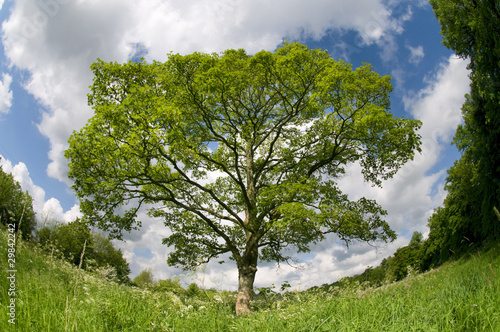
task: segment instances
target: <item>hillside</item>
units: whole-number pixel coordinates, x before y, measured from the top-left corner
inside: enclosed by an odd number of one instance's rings
[[[0,331],[16,330],[9,320],[14,319],[18,331],[255,331],[480,331],[500,331],[500,244],[491,245],[489,248],[455,262],[448,263],[433,271],[407,278],[400,282],[375,289],[357,284],[342,288],[302,292],[290,292],[254,303],[255,313],[246,317],[234,317],[234,294],[229,292],[215,294],[207,292],[196,297],[181,298],[171,293],[161,293],[120,285],[77,268],[56,258],[57,253],[48,256],[40,249],[31,243],[19,242],[16,248],[11,248],[11,259],[15,256],[15,261],[8,261],[9,246],[8,233],[4,230],[0,230],[1,269],[0,274]],[[15,308],[9,308],[10,300],[14,298]],[[15,278],[15,285],[9,282]]]

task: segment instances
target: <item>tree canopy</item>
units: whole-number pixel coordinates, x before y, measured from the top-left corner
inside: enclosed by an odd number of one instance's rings
[[[258,260],[284,261],[290,258],[284,248],[294,246],[300,251],[308,251],[310,243],[321,241],[327,233],[334,233],[347,243],[355,238],[363,241],[394,240],[395,234],[383,219],[386,212],[375,201],[363,198],[353,201],[336,185],[348,165],[359,163],[366,181],[379,186],[420,150],[419,121],[395,117],[389,111],[390,77],[377,75],[367,63],[353,71],[350,64],[332,59],[327,52],[309,49],[298,43],[285,43],[274,52],[262,51],[250,56],[243,50],[228,50],[219,54],[194,53],[189,55],[170,54],[166,63],[106,63],[99,60],[91,66],[95,76],[88,102],[96,111],[85,127],[71,136],[66,156],[69,160],[70,171],[86,220],[120,237],[122,232],[141,227],[136,214],[142,206],[148,207],[150,215],[162,218],[172,233],[163,243],[175,248],[168,258],[168,263],[190,269],[226,253],[236,262],[239,272],[239,291],[236,313],[248,312]]]

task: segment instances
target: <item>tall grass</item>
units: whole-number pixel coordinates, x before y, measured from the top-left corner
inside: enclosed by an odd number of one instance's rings
[[[226,291],[217,295],[181,298],[169,292],[156,292],[120,285],[93,275],[45,253],[31,243],[19,243],[16,254],[16,316],[16,326],[9,325],[6,305],[9,300],[7,274],[4,262],[7,251],[7,239],[5,231],[0,231],[0,253],[2,265],[0,269],[0,331],[16,330],[21,331],[500,331],[500,260],[498,243],[486,251],[475,254],[456,262],[447,264],[437,270],[405,279],[401,282],[373,289],[365,285],[353,284],[345,287],[303,292],[290,292],[265,302],[255,302],[255,313],[244,317],[234,317],[234,295]]]

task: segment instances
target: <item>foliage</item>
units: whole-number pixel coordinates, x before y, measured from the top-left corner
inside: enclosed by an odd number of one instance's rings
[[[123,257],[121,250],[115,249],[110,240],[101,234],[91,232],[88,226],[78,220],[65,224],[55,224],[51,227],[47,226],[43,227],[37,231],[37,238],[39,243],[44,247],[51,252],[55,249],[63,258],[75,265],[90,269],[100,269],[108,267],[112,267],[116,276],[120,282],[129,282],[128,275],[130,271],[128,263]],[[83,260],[79,261],[82,257],[83,252]]]
[[[398,249],[394,254],[392,258],[388,260],[388,267],[386,275],[386,279],[390,281],[398,281],[403,279],[407,276],[408,272],[408,267],[412,268],[419,265],[418,259],[419,255],[420,247],[413,247],[407,246]]]
[[[108,266],[113,267],[116,271],[116,277],[122,282],[129,282],[128,276],[130,272],[129,264],[124,257],[120,249],[116,249],[112,243],[108,238],[103,235],[99,233],[91,232],[91,241],[92,245],[91,249],[91,253],[89,253],[89,257],[94,260],[97,267],[103,267]]]
[[[362,274],[346,277],[329,285],[327,284],[322,286],[323,289],[331,287],[345,287],[350,284],[355,283],[369,287],[379,287],[386,284],[405,279],[409,276],[409,272],[418,273],[428,268],[423,264],[425,255],[425,246],[427,242],[423,240],[423,235],[419,232],[415,231],[412,236],[410,243],[406,246],[399,248],[393,255],[383,259],[380,265],[376,267],[368,266]]]
[[[480,242],[489,237],[498,237],[500,233],[500,226],[495,217],[494,208],[500,206],[500,133],[500,3],[494,0],[468,0],[464,1],[448,0],[431,0],[434,11],[441,24],[444,45],[454,50],[459,56],[470,59],[471,92],[462,108],[464,123],[458,127],[454,143],[463,153],[460,161],[450,170],[447,185],[452,194],[461,198],[454,197],[444,204],[452,234],[447,236],[452,242],[445,244],[456,248],[456,242],[468,238],[472,242]],[[459,175],[466,175],[462,179]]]
[[[33,200],[27,191],[23,192],[18,181],[15,181],[13,175],[4,172],[0,165],[0,223],[3,225],[14,224],[16,232],[18,232],[20,223],[20,229],[23,239],[30,239],[36,226],[35,213],[33,210]]]
[[[65,259],[77,266],[86,267],[89,255],[88,254],[92,245],[90,239],[91,238],[88,226],[78,220],[77,220],[67,224],[60,224],[50,235],[50,239],[62,254]],[[39,242],[43,245],[48,244],[42,237]]]
[[[151,288],[154,284],[154,275],[152,271],[152,269],[144,269],[143,271],[132,280],[133,284],[134,284],[141,288]]]
[[[154,287],[152,289],[153,291],[166,292],[170,292],[180,297],[181,297],[185,296],[187,291],[182,287],[180,279],[177,277],[173,277],[175,278],[163,279],[159,280],[154,283]],[[193,291],[191,295],[195,295]]]
[[[201,293],[201,289],[199,287],[196,283],[191,283],[186,290],[186,294],[191,297],[197,296]]]
[[[297,43],[286,43],[273,53],[262,51],[250,57],[244,50],[229,50],[219,54],[170,55],[166,62],[117,64],[98,61],[91,66],[95,76],[89,102],[96,112],[84,128],[71,136],[66,156],[69,160],[70,171],[86,220],[120,238],[121,232],[138,228],[137,212],[145,204],[152,216],[162,217],[172,233],[163,243],[176,249],[169,254],[168,263],[190,269],[226,253],[237,263],[240,277],[240,289],[245,289],[248,305],[258,260],[285,261],[290,258],[283,249],[292,245],[304,253],[309,250],[309,244],[322,240],[325,233],[333,232],[347,242],[355,239],[392,241],[396,235],[382,218],[386,213],[375,201],[364,198],[352,202],[337,186],[336,181],[343,175],[346,165],[360,163],[365,180],[377,185],[391,176],[420,149],[420,137],[415,133],[421,122],[394,117],[389,111],[390,78],[379,76],[366,64],[354,70],[342,61],[334,61],[326,52],[310,49]]]

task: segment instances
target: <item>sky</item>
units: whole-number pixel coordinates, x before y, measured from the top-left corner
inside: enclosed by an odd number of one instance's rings
[[[379,74],[392,76],[391,112],[396,116],[422,120],[422,152],[379,188],[364,184],[359,165],[353,164],[340,182],[340,187],[354,200],[364,197],[375,199],[388,213],[386,220],[399,237],[392,243],[353,243],[347,248],[333,235],[311,247],[311,253],[296,255],[297,262],[291,265],[259,262],[255,287],[279,286],[286,280],[297,290],[333,282],[344,276],[361,273],[369,266],[376,266],[399,247],[407,245],[414,230],[428,234],[427,220],[434,208],[441,205],[446,194],[444,190],[446,171],[460,155],[451,144],[457,125],[461,122],[461,106],[469,89],[467,61],[459,58],[441,44],[440,26],[428,2],[423,0],[190,0],[0,0],[1,40],[0,61],[0,164],[5,172],[11,172],[34,199],[34,208],[40,226],[55,220],[68,223],[81,216],[79,205],[67,174],[68,166],[64,154],[71,133],[82,128],[94,113],[86,103],[92,78],[91,64],[98,59],[122,63],[143,57],[148,61],[165,61],[167,53],[221,52],[227,49],[245,48],[250,55],[262,50],[273,51],[285,40],[301,42],[309,47],[327,50],[334,59],[343,59],[357,67],[368,61]],[[237,289],[237,271],[233,260],[223,264],[209,263],[193,273],[166,265],[167,255],[172,249],[161,244],[169,232],[160,220],[151,219],[142,212],[143,229],[124,235],[125,241],[114,241],[131,266],[131,279],[147,268],[151,268],[157,280],[178,276],[185,284],[196,281],[200,286],[232,290]]]

